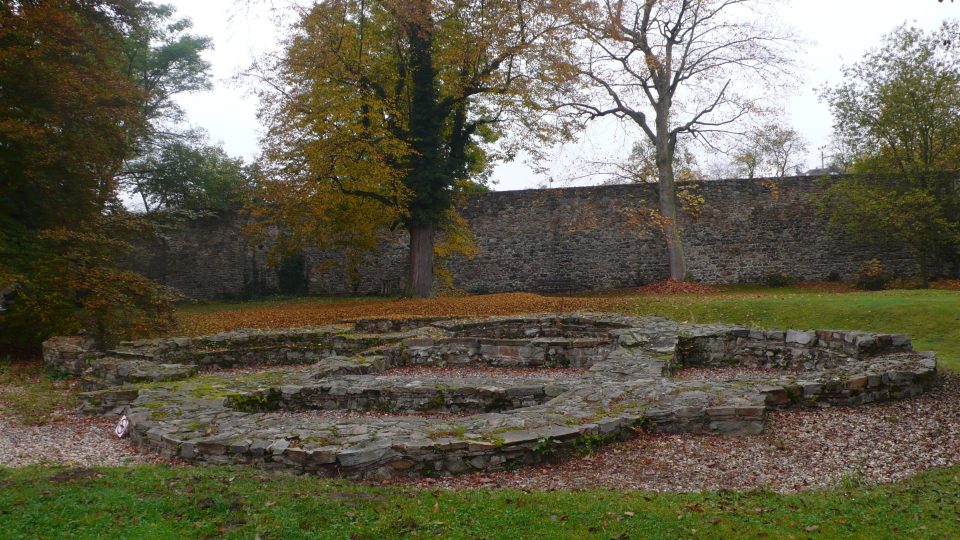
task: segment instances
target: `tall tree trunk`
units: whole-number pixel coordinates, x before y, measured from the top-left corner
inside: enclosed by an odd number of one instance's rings
[[[436,229],[435,225],[414,225],[410,227],[409,272],[409,295],[419,298],[426,298],[432,296],[433,290],[434,245]]]
[[[668,252],[670,279],[677,280],[682,280],[686,278],[687,272],[679,222],[679,215],[675,183],[672,164],[659,169],[659,187],[660,213],[664,220],[664,231]]]
[[[658,111],[656,123],[656,163],[658,171],[659,189],[659,208],[661,216],[664,220],[664,233],[668,250],[669,270],[669,277],[673,280],[682,280],[686,278],[687,272],[679,222],[679,213],[673,164],[676,145],[669,132],[669,104],[664,112]]]
[[[449,178],[444,172],[443,137],[443,116],[438,106],[437,72],[434,66],[431,6],[428,0],[414,0],[421,18],[412,20],[406,30],[410,46],[409,59],[411,84],[409,134],[412,152],[404,182],[414,196],[409,203],[409,214],[407,225],[410,232],[409,273],[409,292],[412,296],[422,298],[431,296],[433,291],[434,240],[437,228],[443,214],[450,207]]]

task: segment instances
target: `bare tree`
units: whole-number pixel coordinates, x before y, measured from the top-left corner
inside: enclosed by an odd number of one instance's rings
[[[807,144],[804,138],[797,131],[790,127],[773,123],[764,126],[763,133],[764,149],[775,176],[780,177],[786,177],[788,169],[795,169],[803,165],[802,157],[807,152]]]
[[[757,175],[779,177],[785,177],[789,170],[802,166],[802,159],[807,149],[807,142],[797,131],[781,122],[774,120],[750,129],[742,136],[733,153],[733,166],[739,175],[753,178]]]
[[[761,12],[765,4],[762,0],[588,0],[575,19],[585,46],[577,67],[583,91],[563,103],[589,119],[610,116],[633,121],[655,148],[661,214],[668,248],[671,279],[685,279],[686,266],[678,221],[677,190],[674,167],[678,139],[684,137],[704,137],[716,132],[731,132],[738,121],[761,107],[757,97],[743,97],[735,89],[742,86],[752,92],[782,86],[791,63],[787,52],[796,41],[790,33],[773,28]]]

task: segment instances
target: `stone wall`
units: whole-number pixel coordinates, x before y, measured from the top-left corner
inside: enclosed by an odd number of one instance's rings
[[[508,469],[646,432],[751,435],[762,433],[769,410],[832,405],[852,406],[917,396],[929,390],[937,379],[937,359],[933,353],[914,353],[907,335],[838,331],[773,331],[718,324],[694,325],[654,317],[640,318],[614,314],[545,314],[537,316],[391,323],[373,321],[309,328],[272,330],[238,330],[214,335],[124,342],[113,352],[80,354],[83,364],[73,361],[85,345],[77,340],[55,339],[44,343],[47,365],[58,370],[83,369],[84,392],[79,397],[84,413],[126,415],[132,441],[168,456],[208,464],[242,464],[307,473],[382,480],[397,476],[421,477]],[[549,369],[551,355],[541,345],[560,348],[582,342],[586,338],[606,341],[610,347],[578,369]],[[286,367],[250,372],[196,374],[205,368],[266,364]],[[466,359],[451,354],[448,346],[472,335],[474,342]],[[501,371],[486,369],[494,353],[497,365],[538,367]],[[409,328],[403,333],[362,334],[367,328]],[[712,374],[682,369],[691,366],[710,366]],[[422,367],[458,365],[452,372]]]
[[[188,223],[161,238],[149,241],[140,246],[140,250],[128,259],[132,268],[155,280],[178,290],[190,298],[203,299],[241,297],[263,290],[269,291],[276,290],[278,282],[277,270],[267,261],[272,242],[250,244],[240,229],[241,219],[232,215],[219,218],[203,218]]]
[[[456,258],[447,262],[455,287],[471,292],[537,291],[552,292],[633,287],[667,278],[666,246],[648,212],[657,205],[656,185],[627,185],[484,193],[473,196],[461,210],[473,230],[479,252],[472,260]],[[811,205],[823,188],[819,178],[800,177],[772,180],[727,180],[698,183],[692,191],[705,199],[698,216],[684,215],[683,236],[691,279],[717,283],[757,282],[770,274],[785,274],[798,279],[821,280],[832,274],[851,280],[865,261],[880,257],[893,272],[909,276],[916,265],[902,249],[879,250],[861,246],[830,233]],[[147,274],[197,299],[241,295],[252,290],[276,290],[278,272],[266,263],[270,242],[252,246],[245,242],[235,219],[197,221],[149,250],[150,255],[136,266]],[[398,233],[385,241],[380,252],[369,256],[353,283],[347,277],[341,255],[310,250],[305,253],[309,292],[316,294],[388,294],[402,290],[406,257],[406,236]]]

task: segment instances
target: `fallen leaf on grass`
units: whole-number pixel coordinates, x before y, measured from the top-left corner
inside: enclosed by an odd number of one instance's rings
[[[551,297],[530,293],[507,293],[465,297],[448,297],[428,299],[404,299],[392,301],[355,301],[281,304],[255,307],[250,306],[206,312],[181,311],[176,314],[178,326],[173,333],[195,335],[204,335],[244,328],[275,328],[316,326],[351,320],[375,318],[395,319],[403,318],[470,317],[513,315],[532,313],[588,311],[615,311],[626,302],[621,298]]]

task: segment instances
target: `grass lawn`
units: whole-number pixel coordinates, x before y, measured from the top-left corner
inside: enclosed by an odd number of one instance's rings
[[[917,350],[935,350],[944,368],[960,370],[960,291],[939,289],[872,292],[825,292],[801,288],[781,288],[733,287],[718,293],[696,295],[638,296],[623,292],[569,297],[526,294],[499,294],[426,300],[315,298],[268,300],[249,304],[217,303],[182,307],[178,314],[180,325],[173,333],[202,334],[244,327],[277,327],[328,324],[338,320],[369,317],[404,317],[498,315],[538,312],[561,312],[581,310],[607,310],[635,314],[657,315],[689,322],[727,322],[767,328],[822,329],[828,328],[911,334]]]
[[[54,468],[0,469],[0,536],[7,538],[287,538],[340,538],[363,539],[421,538],[561,539],[608,538],[865,538],[874,539],[933,538],[952,539],[960,536],[960,467],[931,472],[901,484],[868,488],[850,484],[833,490],[783,496],[765,492],[684,494],[602,491],[556,492],[525,492],[505,490],[415,491],[402,488],[373,488],[352,483],[261,472],[246,468],[140,467],[131,469],[69,470]]]
[[[828,293],[791,290],[766,289],[759,291],[697,296],[654,297],[631,300],[628,309],[634,313],[658,315],[683,321],[698,322],[727,322],[767,328],[823,329],[827,328],[902,333],[911,335],[916,350],[935,350],[943,367],[960,371],[960,291],[944,290],[902,290],[875,292]]]
[[[960,467],[932,471],[896,485],[866,486],[852,480],[832,490],[780,496],[769,492],[680,494],[608,491],[521,492],[505,490],[431,491],[372,487],[356,483],[268,473],[256,469],[140,466],[125,469],[71,470],[47,467],[0,469],[0,538],[214,538],[512,538],[960,538]],[[202,334],[242,327],[274,327],[323,324],[346,318],[489,315],[548,311],[613,310],[627,313],[659,315],[691,322],[725,321],[763,327],[834,328],[909,333],[918,349],[935,349],[944,367],[960,371],[960,291],[938,290],[835,293],[796,288],[782,289],[734,288],[707,295],[639,296],[624,293],[565,297],[513,294],[427,300],[323,299],[270,300],[246,304],[208,304],[180,308],[178,333]]]
[[[55,374],[49,373],[36,362],[7,362],[0,359],[0,408],[7,414],[16,418],[21,422],[30,425],[42,425],[54,420],[60,415],[61,411],[74,408],[76,404],[76,382]]]

